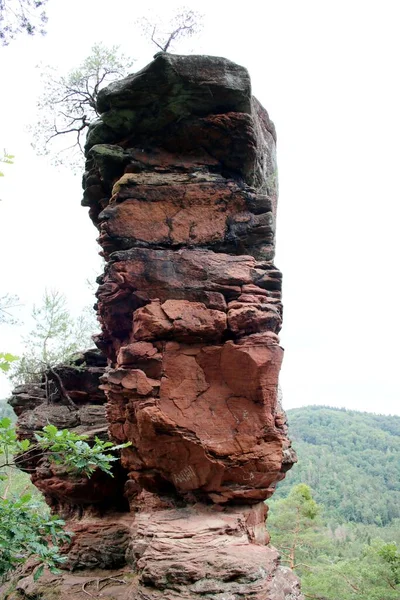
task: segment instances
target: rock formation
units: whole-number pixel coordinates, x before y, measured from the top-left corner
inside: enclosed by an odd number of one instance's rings
[[[77,482],[45,465],[38,465],[33,479],[53,507],[69,516],[76,535],[68,552],[70,569],[84,569],[79,574],[47,579],[62,598],[80,598],[88,568],[111,569],[101,597],[133,599],[301,600],[297,578],[279,563],[277,551],[267,546],[269,538],[265,528],[266,508],[264,503],[295,460],[288,438],[285,416],[278,400],[278,380],[282,354],[278,338],[282,318],[281,274],[273,264],[277,194],[275,129],[264,108],[252,96],[247,70],[225,59],[205,56],[177,56],[160,53],[145,69],[103,89],[98,96],[99,119],[91,126],[87,137],[83,203],[100,233],[99,240],[107,266],[99,282],[97,310],[102,331],[95,342],[109,364],[91,367],[69,386],[80,410],[54,403],[49,410],[53,424],[86,429],[107,429],[113,441],[132,443],[123,450],[114,481],[103,477]],[[42,390],[17,390],[13,404],[20,413],[20,432],[41,427]],[[20,584],[19,593],[28,597],[35,585],[29,577]],[[122,568],[123,580],[114,573]]]

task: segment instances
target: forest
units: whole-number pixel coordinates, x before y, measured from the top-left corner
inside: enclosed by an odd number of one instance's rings
[[[288,410],[289,429],[298,457],[298,462],[277,487],[276,493],[268,503],[270,510],[267,524],[273,543],[281,550],[283,558],[302,578],[303,591],[307,597],[323,600],[351,599],[370,600],[387,600],[400,598],[400,555],[398,548],[400,541],[400,417],[352,411],[321,406],[309,406]]]

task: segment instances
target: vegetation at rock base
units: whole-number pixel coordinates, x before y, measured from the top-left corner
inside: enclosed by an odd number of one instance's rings
[[[6,402],[0,401],[0,581],[19,565],[32,556],[36,559],[38,567],[35,571],[35,577],[39,577],[46,565],[54,574],[65,559],[59,552],[59,547],[71,537],[64,529],[64,522],[56,516],[51,516],[41,496],[28,480],[28,476],[20,471],[19,467],[29,471],[24,463],[33,452],[48,459],[52,463],[65,466],[70,472],[89,477],[98,469],[112,476],[111,465],[116,459],[116,452],[127,445],[115,446],[112,442],[103,441],[96,437],[90,442],[85,435],[78,435],[66,429],[60,430],[50,424],[44,427],[42,431],[36,433],[33,440],[24,439],[19,440],[13,422],[16,416]],[[20,359],[9,353],[0,353],[0,372],[10,372],[14,382],[25,383],[47,380],[46,371],[55,376],[62,393],[63,385],[59,375],[51,368],[61,361],[69,361],[77,350],[91,341],[89,336],[93,331],[93,319],[83,315],[75,321],[67,309],[65,297],[58,291],[46,291],[41,305],[33,308],[34,327],[25,340],[25,351]],[[12,316],[6,308],[14,305],[15,300],[8,295],[1,300],[0,321],[10,323]]]
[[[71,537],[63,528],[65,523],[56,516],[50,516],[30,494],[14,495],[11,490],[12,480],[11,472],[23,464],[25,459],[33,452],[45,454],[50,462],[66,465],[71,472],[81,475],[91,476],[95,470],[99,469],[112,476],[111,463],[117,459],[115,452],[129,444],[116,446],[111,442],[104,442],[96,437],[91,445],[86,441],[88,436],[79,436],[67,430],[59,430],[51,425],[44,427],[42,432],[35,434],[35,442],[25,439],[19,440],[11,420],[5,417],[0,420],[0,480],[4,485],[0,499],[0,580],[17,566],[33,556],[37,559],[39,566],[34,575],[38,578],[46,565],[54,573],[58,572],[56,568],[66,560],[59,553],[59,546]]]
[[[305,597],[323,600],[392,600],[400,598],[400,528],[399,507],[400,480],[398,474],[400,466],[400,417],[371,414],[316,406],[289,410],[288,414],[291,436],[300,461],[287,475],[268,504],[270,508],[267,526],[272,538],[271,543],[281,551],[283,562],[294,569],[301,578]]]

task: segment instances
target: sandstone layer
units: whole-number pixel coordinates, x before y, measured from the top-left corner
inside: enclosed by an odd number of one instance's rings
[[[52,506],[71,515],[76,534],[69,552],[68,568],[79,573],[45,580],[63,598],[82,598],[89,589],[92,596],[133,599],[301,600],[297,577],[280,565],[265,528],[266,508],[264,503],[296,459],[287,436],[286,418],[278,401],[278,383],[282,354],[278,336],[282,324],[281,274],[273,263],[277,198],[276,131],[265,110],[252,95],[247,70],[225,59],[205,56],[177,56],[161,53],[145,69],[105,88],[98,95],[99,119],[91,125],[87,138],[83,204],[97,228],[106,266],[99,283],[97,310],[102,330],[95,343],[107,359],[107,368],[101,367],[100,389],[93,392],[96,401],[91,404],[76,392],[80,405],[76,414],[68,407],[56,406],[71,427],[82,427],[86,412],[91,414],[93,428],[107,428],[112,440],[132,444],[123,450],[114,480],[104,489],[102,481],[69,482],[60,474],[36,468],[34,480]],[[40,427],[40,401],[30,400],[29,417],[20,416],[20,430]],[[19,597],[47,597],[28,576],[19,584]],[[98,587],[94,591],[87,569],[109,569]]]
[[[46,378],[43,382],[20,385],[15,388],[9,401],[18,417],[17,424],[19,438],[34,440],[34,433],[50,423],[61,429],[68,429],[80,435],[87,435],[90,442],[96,436],[101,439],[108,440],[108,427],[105,408],[106,398],[100,387],[100,378],[105,373],[106,359],[98,350],[90,350],[85,352],[69,365],[60,365],[46,372]],[[117,460],[112,467],[114,477],[110,486],[110,476],[98,470],[90,479],[84,475],[75,476],[61,465],[53,465],[44,454],[33,451],[17,462],[22,469],[31,474],[31,478],[36,487],[43,493],[46,501],[54,512],[65,518],[101,515],[128,510],[128,504],[124,494],[124,488],[128,475]]]
[[[160,54],[146,69],[100,91],[98,104],[103,113],[88,135],[84,201],[100,232],[99,241],[108,264],[98,290],[98,312],[103,331],[97,343],[106,354],[112,367],[103,378],[111,437],[119,442],[131,441],[132,447],[123,451],[122,462],[137,490],[145,489],[157,494],[171,494],[190,502],[259,502],[268,497],[293,460],[286,434],[285,421],[277,402],[277,386],[282,354],[278,339],[282,316],[281,275],[273,263],[277,193],[274,127],[266,112],[252,96],[247,70],[226,60],[213,57],[185,57]]]

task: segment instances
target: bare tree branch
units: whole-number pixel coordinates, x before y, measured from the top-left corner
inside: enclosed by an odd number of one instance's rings
[[[143,35],[150,38],[160,51],[165,52],[171,49],[174,43],[186,37],[191,37],[200,31],[202,25],[203,15],[186,7],[181,7],[172,18],[166,23],[152,16],[147,17],[143,17],[137,21],[142,30]]]
[[[33,136],[33,146],[39,155],[50,155],[55,164],[66,163],[72,167],[77,166],[77,156],[83,157],[83,145],[87,129],[92,121],[98,117],[96,102],[99,91],[106,85],[118,78],[127,75],[131,68],[133,62],[122,54],[116,46],[108,48],[100,43],[93,47],[90,55],[83,61],[79,67],[60,77],[55,74],[55,69],[46,68],[42,75],[44,91],[38,102],[39,118],[37,124],[31,128]],[[56,139],[74,138],[73,144],[63,148],[61,143]],[[61,151],[64,157],[60,158]]]
[[[76,410],[78,409],[77,405],[75,404],[69,395],[58,373],[49,365],[47,365],[47,369],[48,371],[53,377],[55,380],[54,384],[55,383],[62,398],[64,398],[68,403],[68,404]]]

